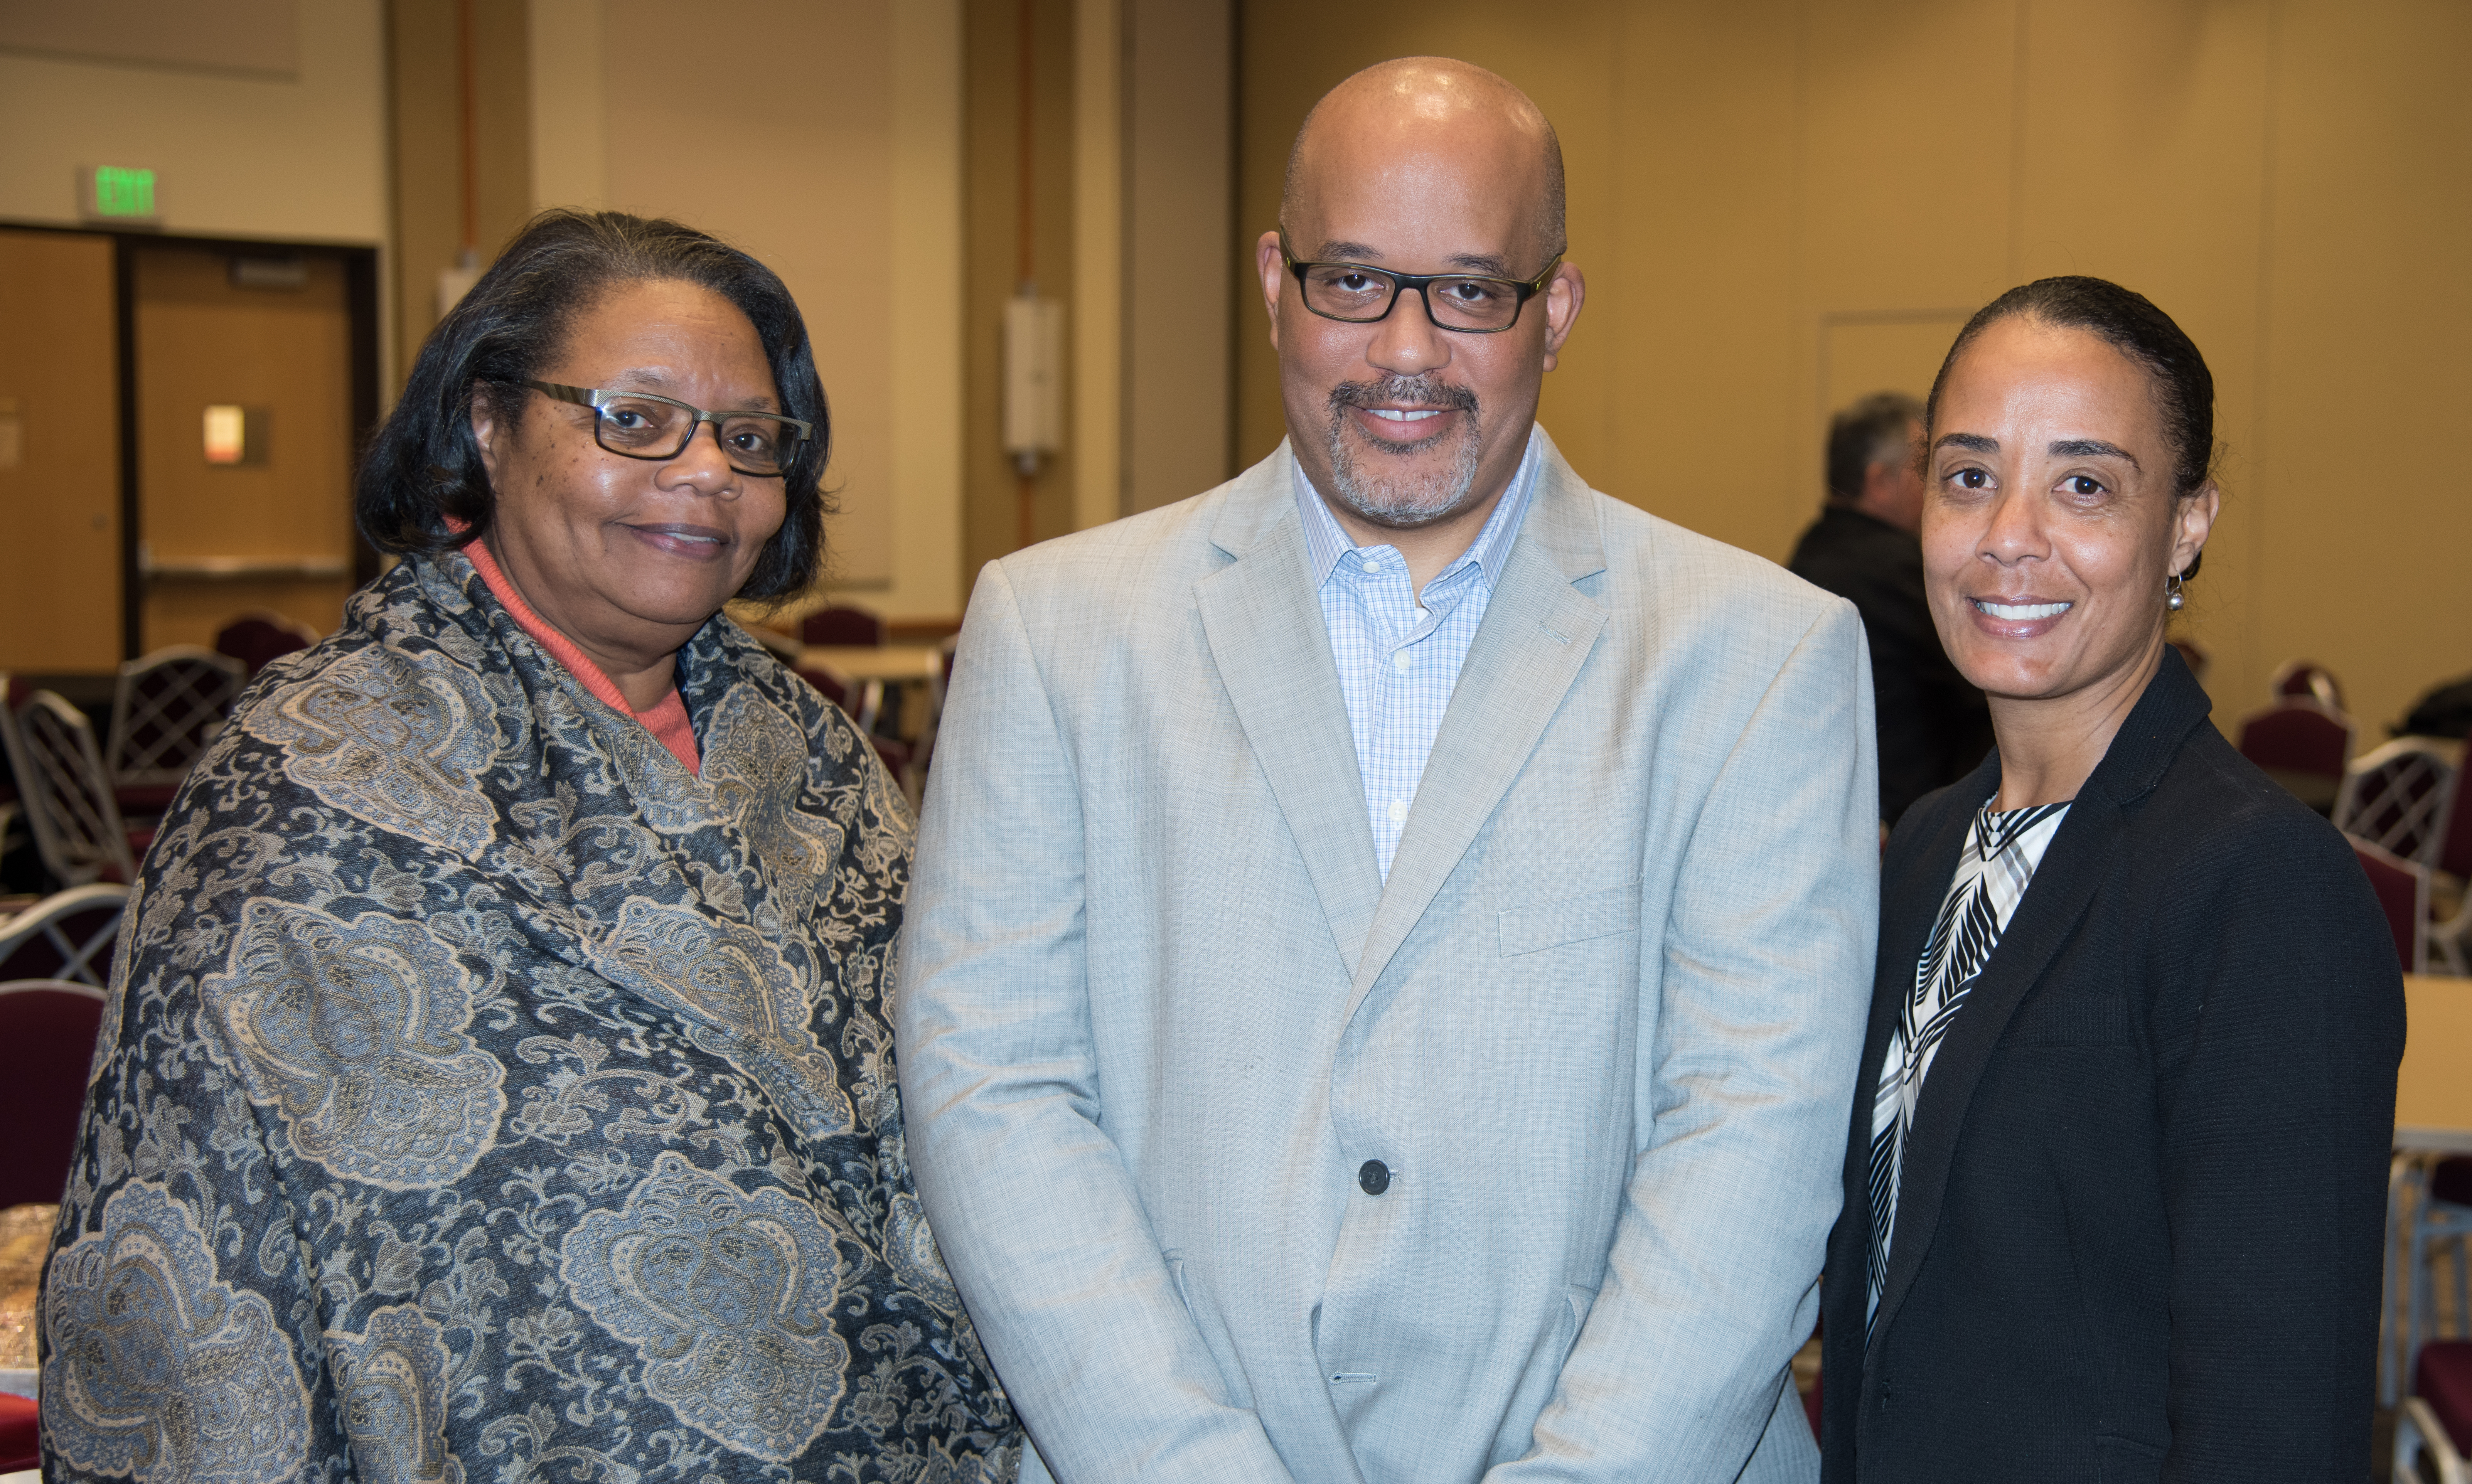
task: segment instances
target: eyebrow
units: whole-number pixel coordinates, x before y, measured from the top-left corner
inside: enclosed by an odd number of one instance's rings
[[[2117,445],[2099,439],[2065,439],[2054,441],[2048,445],[2049,456],[2056,458],[2114,457],[2124,459],[2133,468],[2143,469],[2134,456]],[[1942,436],[1934,445],[1936,449],[1953,447],[1983,454],[1997,454],[2001,448],[1998,440],[1985,436],[1960,433]]]
[[[1325,241],[1311,262],[1358,262],[1373,266],[1380,264],[1383,254],[1369,245],[1352,241]],[[1473,273],[1494,276],[1509,276],[1508,260],[1500,254],[1457,253],[1448,256],[1443,260],[1453,267]]]
[[[674,385],[662,367],[633,367],[612,373],[605,390],[639,390],[678,400]],[[752,401],[708,410],[713,411],[779,412],[779,402],[774,394],[757,393]]]
[[[2049,446],[2049,455],[2056,458],[2112,457],[2124,459],[2133,468],[2142,468],[2135,457],[2117,445],[2100,439],[2069,439],[2053,441]]]

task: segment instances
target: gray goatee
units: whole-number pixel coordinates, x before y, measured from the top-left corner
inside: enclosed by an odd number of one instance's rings
[[[1407,377],[1391,374],[1376,382],[1345,382],[1332,389],[1327,435],[1335,496],[1350,512],[1370,524],[1402,530],[1425,527],[1457,513],[1469,503],[1479,463],[1479,401],[1466,388],[1442,385],[1428,376]],[[1438,408],[1463,412],[1456,435],[1446,430],[1409,443],[1381,443],[1351,433],[1344,420],[1347,410],[1384,405]],[[1403,465],[1447,439],[1454,441],[1447,465],[1418,471]]]

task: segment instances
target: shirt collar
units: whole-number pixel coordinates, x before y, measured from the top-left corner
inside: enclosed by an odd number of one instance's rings
[[[1437,582],[1471,561],[1479,567],[1488,589],[1499,581],[1530,504],[1541,460],[1541,437],[1533,426],[1520,465],[1490,517],[1469,548],[1435,577]],[[1343,556],[1356,549],[1291,451],[1292,486],[1303,526],[1311,567],[1317,588],[1326,580]]]

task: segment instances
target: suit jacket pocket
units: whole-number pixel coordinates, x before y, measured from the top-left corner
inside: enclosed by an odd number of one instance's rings
[[[1504,957],[1524,954],[1576,942],[1636,931],[1640,925],[1640,884],[1636,882],[1627,885],[1505,909],[1498,913],[1499,952]]]

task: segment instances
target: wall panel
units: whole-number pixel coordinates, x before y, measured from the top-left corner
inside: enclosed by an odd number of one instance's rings
[[[2472,519],[2437,429],[2472,398],[2472,372],[2451,349],[2472,339],[2472,97],[2461,84],[2472,10],[2433,0],[1759,0],[1717,8],[1668,0],[1557,6],[1543,26],[1504,26],[1499,9],[1458,0],[1360,12],[1364,48],[1296,47],[1319,14],[1306,0],[1247,0],[1240,41],[1240,235],[1271,222],[1289,139],[1312,101],[1353,68],[1413,46],[1467,57],[1524,85],[1558,125],[1571,167],[1572,258],[1589,273],[1590,302],[1539,414],[1583,475],[1609,492],[1745,548],[1781,559],[1820,502],[1820,440],[1829,410],[1882,386],[1921,393],[1962,317],[2009,285],[2056,271],[2107,275],[2147,293],[2189,329],[2216,372],[2226,506],[2186,626],[2215,655],[2209,684],[2225,726],[2257,705],[2275,664],[2306,653],[2343,676],[2371,742],[2421,688],[2472,668],[2472,585],[2459,572]],[[1239,315],[1239,454],[1258,458],[1280,435],[1274,365],[1257,319]]]

